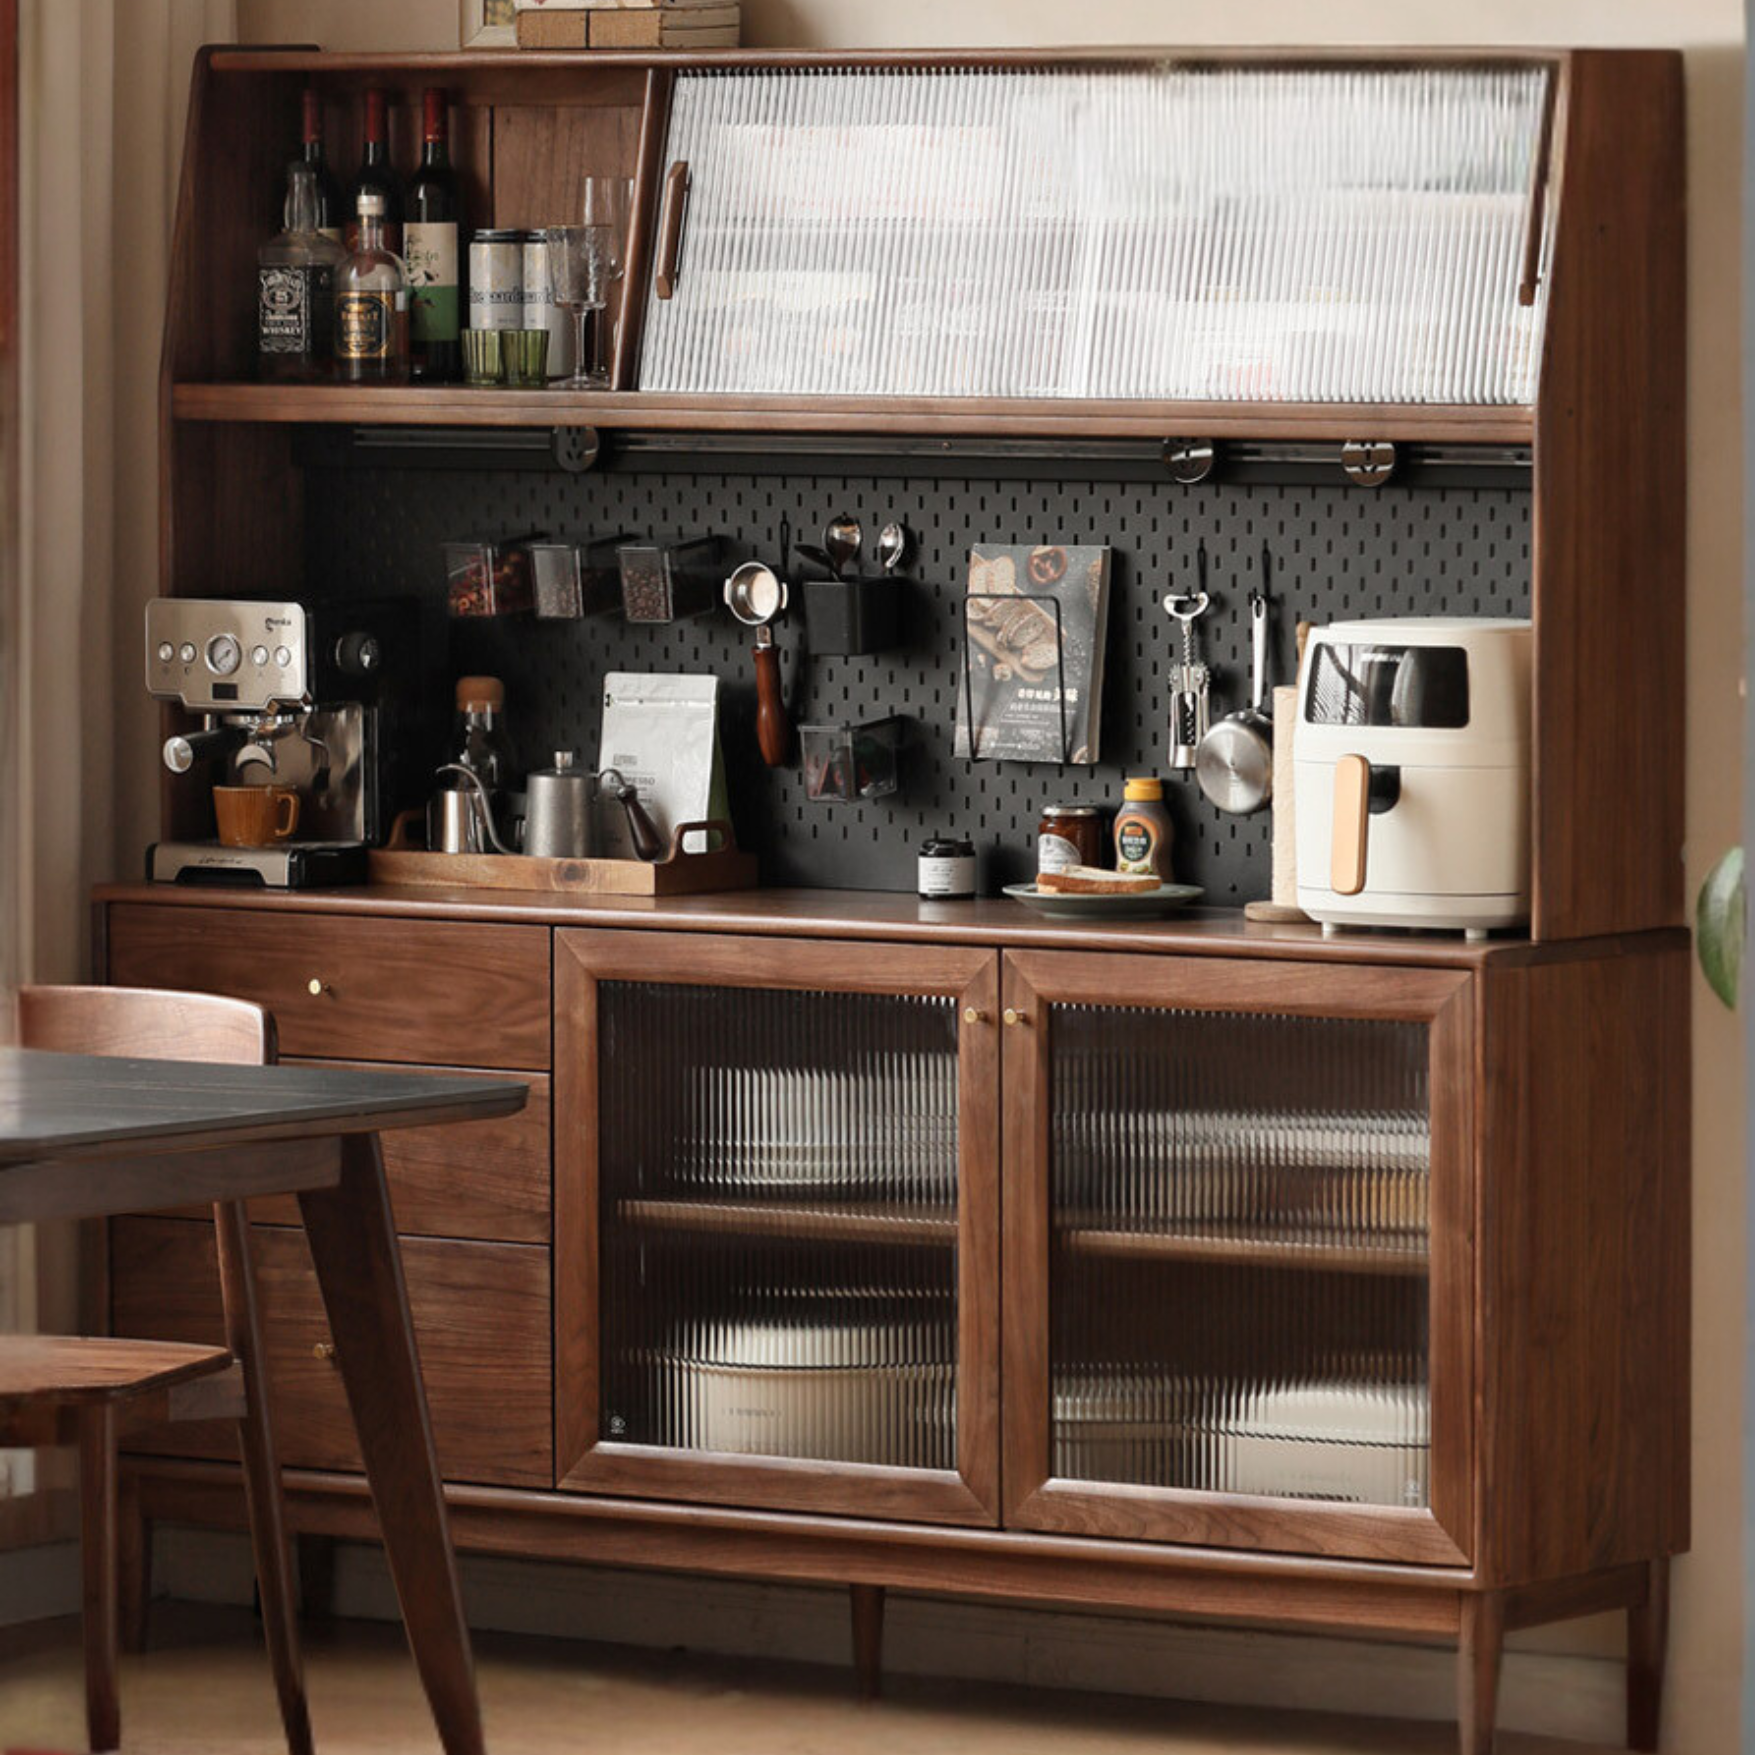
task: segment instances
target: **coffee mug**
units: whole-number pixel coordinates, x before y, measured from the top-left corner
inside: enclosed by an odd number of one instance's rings
[[[286,839],[296,831],[301,804],[298,793],[289,787],[269,785],[214,786],[213,795],[220,843],[235,847],[265,847]]]

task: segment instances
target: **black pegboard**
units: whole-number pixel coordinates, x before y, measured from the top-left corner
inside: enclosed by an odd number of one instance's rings
[[[798,606],[778,629],[794,719],[813,722],[907,716],[910,732],[900,793],[875,803],[827,804],[807,800],[798,770],[768,771],[755,751],[749,634],[725,612],[663,627],[629,627],[617,615],[578,622],[452,621],[448,631],[450,676],[478,670],[504,677],[518,752],[532,765],[559,746],[596,756],[602,677],[610,670],[714,671],[723,679],[722,733],[739,840],[760,851],[768,883],[911,890],[917,846],[932,832],[961,831],[981,847],[986,888],[1031,875],[1040,806],[1057,800],[1118,804],[1124,773],[1164,773],[1177,827],[1176,872],[1226,904],[1268,893],[1271,817],[1226,817],[1165,766],[1167,677],[1176,657],[1175,629],[1160,605],[1166,588],[1193,588],[1196,540],[1206,539],[1215,609],[1204,621],[1205,655],[1215,667],[1215,718],[1247,693],[1247,596],[1263,539],[1274,548],[1276,678],[1291,681],[1294,622],[1396,614],[1529,614],[1530,498],[1526,488],[1244,484],[927,475],[803,473],[614,466],[582,476],[540,467],[479,469],[365,463],[356,455],[346,468],[310,468],[307,483],[307,588],[313,600],[409,591],[443,605],[442,541],[543,529],[568,540],[619,532],[666,541],[715,533],[735,551],[774,559],[783,518],[798,539],[815,541],[830,514],[851,510],[872,534],[889,518],[904,521],[916,541],[904,617],[905,646],[870,658],[811,658]],[[1115,550],[1100,765],[1092,769],[958,760],[951,753],[959,660],[958,609],[971,544],[1108,543]]]

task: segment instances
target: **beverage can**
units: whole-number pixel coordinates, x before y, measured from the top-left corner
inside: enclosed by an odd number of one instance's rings
[[[527,329],[546,329],[550,337],[547,353],[547,375],[551,378],[565,377],[573,372],[574,326],[567,311],[554,299],[548,236],[544,230],[536,230],[525,234],[522,256],[523,282],[523,309],[522,326]]]
[[[476,232],[469,247],[468,315],[471,328],[494,330],[516,329],[524,325],[524,245],[528,234],[515,230],[485,230]]]

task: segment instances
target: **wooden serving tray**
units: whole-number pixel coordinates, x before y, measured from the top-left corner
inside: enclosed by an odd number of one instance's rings
[[[756,887],[756,856],[738,849],[730,822],[713,820],[677,825],[666,858],[650,863],[638,859],[554,858],[518,855],[434,853],[406,844],[404,822],[398,822],[387,847],[370,851],[368,869],[371,883],[423,887],[459,887],[624,896],[667,896]],[[718,834],[721,845],[702,854],[683,851],[682,839],[695,830]]]

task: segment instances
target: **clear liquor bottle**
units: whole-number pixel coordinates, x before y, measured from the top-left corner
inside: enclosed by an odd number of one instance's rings
[[[337,376],[350,383],[387,383],[404,381],[408,374],[408,294],[406,274],[401,260],[384,243],[385,197],[369,190],[358,197],[360,246],[342,263],[336,275],[335,306],[335,351]]]
[[[315,171],[300,161],[289,167],[283,231],[263,245],[258,254],[258,356],[260,376],[273,381],[305,381],[329,376],[333,360],[335,279],[346,253],[319,230],[318,189]]]

